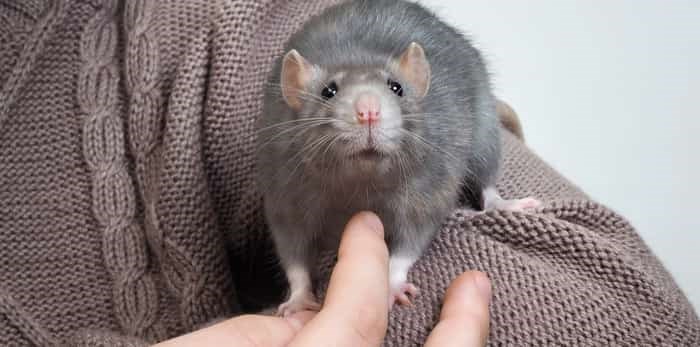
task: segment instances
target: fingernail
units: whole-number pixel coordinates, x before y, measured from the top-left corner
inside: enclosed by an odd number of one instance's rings
[[[383,236],[383,225],[381,221],[376,214],[375,214],[371,212],[363,212],[362,215],[363,220],[364,218],[364,223],[372,230],[377,233]]]
[[[487,302],[490,302],[492,294],[492,291],[490,281],[486,274],[480,272],[476,275],[475,279],[474,279],[480,296]]]
[[[303,327],[303,323],[298,319],[291,316],[286,317],[283,319],[286,319],[290,325],[294,330],[295,331],[300,331]]]
[[[288,321],[290,325],[296,331],[300,331],[308,321],[309,321],[315,316],[316,312],[306,311],[301,311],[303,312],[298,312],[292,315],[283,318]]]

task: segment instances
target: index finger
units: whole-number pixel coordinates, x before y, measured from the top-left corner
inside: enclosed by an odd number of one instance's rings
[[[383,235],[383,228],[377,216],[368,212],[361,212],[353,217],[345,228],[338,253],[338,261],[334,268],[322,310],[295,338],[290,346],[306,346],[317,345],[319,341],[332,341],[340,346],[380,346],[386,331],[388,316],[388,296],[389,292],[388,275],[388,252]]]

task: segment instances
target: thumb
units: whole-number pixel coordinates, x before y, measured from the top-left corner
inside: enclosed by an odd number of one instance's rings
[[[429,336],[425,346],[430,347],[439,346],[443,347],[456,346],[481,347],[485,346],[489,331],[489,305],[491,297],[491,287],[488,277],[483,273],[476,271],[470,271],[464,273],[454,280],[447,291],[439,322]]]

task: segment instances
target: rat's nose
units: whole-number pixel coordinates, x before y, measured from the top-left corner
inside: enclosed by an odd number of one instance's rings
[[[360,124],[368,123],[370,124],[379,120],[380,112],[380,101],[378,96],[372,93],[366,92],[359,95],[354,103],[356,114],[358,120]]]

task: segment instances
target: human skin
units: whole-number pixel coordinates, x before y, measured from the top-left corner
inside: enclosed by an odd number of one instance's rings
[[[332,273],[326,297],[320,312],[302,311],[288,317],[279,317],[259,315],[245,315],[229,319],[197,331],[157,344],[158,347],[202,346],[206,347],[233,346],[317,346],[319,341],[334,341],[336,346],[380,346],[386,333],[388,321],[389,304],[387,300],[389,293],[389,254],[384,240],[383,227],[378,217],[371,212],[361,212],[354,216],[346,226],[340,245],[337,262]],[[481,347],[485,345],[489,329],[488,307],[491,296],[490,282],[485,274],[477,271],[468,271],[456,278],[447,290],[440,319],[426,342],[426,346],[443,346]]]

